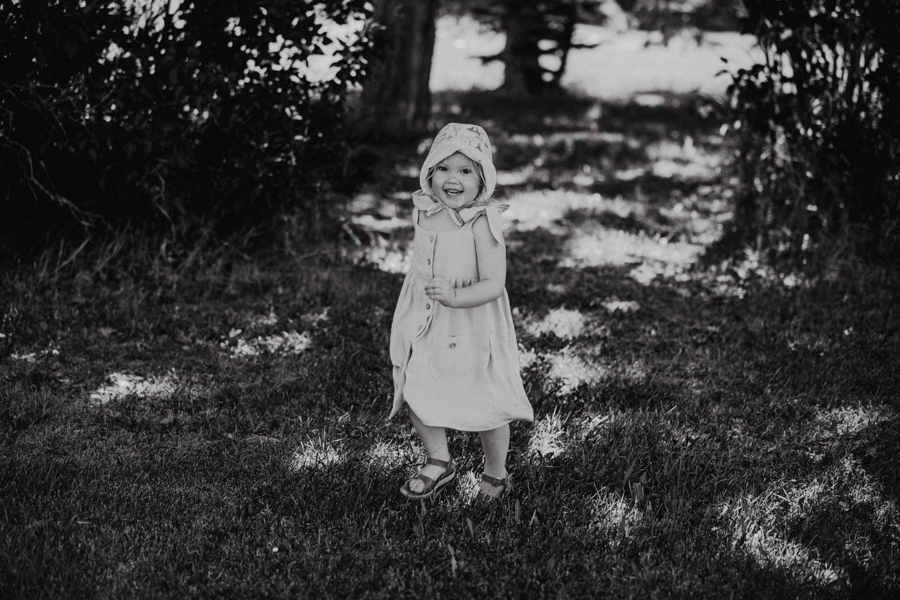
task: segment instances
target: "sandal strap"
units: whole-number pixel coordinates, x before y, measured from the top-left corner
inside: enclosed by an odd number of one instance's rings
[[[435,480],[427,476],[421,474],[417,474],[413,479],[417,479],[423,482],[426,488],[422,491],[426,492],[431,490],[435,484]]]
[[[452,462],[452,458],[447,461],[440,460],[435,458],[428,457],[425,462],[425,464],[429,464],[445,468],[445,469],[449,468],[449,467]]]
[[[448,461],[444,461],[432,458],[427,458],[426,463],[442,467],[446,470],[443,473],[439,475],[437,480],[420,473],[416,475],[413,479],[417,479],[423,482],[425,486],[425,492],[430,491],[439,480],[443,478],[449,473],[451,473],[451,468],[452,458]]]
[[[430,458],[426,460],[426,464],[436,464],[434,465],[445,467],[445,471],[436,480],[420,473],[408,480],[405,486],[408,490],[409,481],[416,479],[422,481],[425,486],[421,494],[427,494],[431,492],[437,484],[447,478],[455,475],[455,470],[452,465],[452,459],[449,461],[441,461],[437,459],[432,459]]]
[[[481,476],[481,480],[486,482],[496,487],[504,487],[507,485],[508,477],[502,478],[498,478],[490,476],[486,474],[482,473]]]

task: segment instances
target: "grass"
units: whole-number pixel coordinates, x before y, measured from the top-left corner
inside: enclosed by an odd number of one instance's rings
[[[357,598],[435,597],[692,598],[888,598],[900,592],[900,483],[895,459],[900,448],[897,285],[887,274],[843,260],[818,273],[782,272],[755,259],[697,262],[728,216],[727,145],[707,98],[662,95],[663,104],[560,100],[558,111],[524,105],[512,109],[493,94],[444,95],[438,108],[485,124],[495,141],[509,209],[509,293],[516,312],[524,379],[536,412],[536,423],[514,425],[510,465],[516,489],[491,507],[471,502],[480,453],[476,436],[453,433],[450,444],[461,468],[461,481],[431,503],[406,503],[397,491],[422,455],[406,419],[384,422],[390,405],[388,335],[410,231],[395,225],[409,210],[399,193],[416,185],[409,169],[422,159],[408,151],[406,163],[374,180],[346,218],[348,241],[305,249],[285,238],[249,253],[246,240],[174,247],[135,233],[77,251],[64,245],[31,264],[11,265],[0,277],[0,585],[3,598],[138,597]]]

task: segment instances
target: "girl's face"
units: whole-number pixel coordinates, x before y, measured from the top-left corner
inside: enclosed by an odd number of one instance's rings
[[[432,193],[443,202],[454,209],[459,209],[475,200],[479,195],[482,184],[478,166],[470,159],[461,153],[456,152],[436,165],[431,180]]]

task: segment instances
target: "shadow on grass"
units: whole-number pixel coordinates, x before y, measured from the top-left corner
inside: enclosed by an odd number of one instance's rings
[[[509,185],[508,288],[516,320],[525,383],[536,410],[535,424],[514,424],[510,465],[515,488],[492,506],[471,503],[482,450],[476,435],[452,434],[450,446],[460,466],[460,479],[431,503],[407,502],[396,492],[421,456],[421,446],[402,417],[385,424],[391,392],[387,341],[410,227],[376,232],[357,248],[279,262],[223,265],[220,280],[172,279],[161,297],[140,290],[143,282],[72,280],[40,292],[4,293],[0,374],[0,493],[4,499],[0,537],[0,578],[12,597],[99,595],[134,597],[584,597],[797,598],[888,597],[900,587],[895,561],[900,545],[896,468],[898,381],[895,291],[865,278],[794,282],[751,263],[702,270],[692,262],[728,202],[668,177],[643,196],[631,182],[655,181],[649,158],[688,164],[684,154],[713,140],[713,125],[654,106],[616,107],[573,102],[582,113],[525,114],[526,127],[484,99],[486,106],[463,107],[460,120],[496,119],[500,140],[512,142],[508,168],[526,173],[521,184]],[[588,178],[584,160],[612,161],[606,183],[622,185],[612,198],[584,189],[547,190],[539,177],[540,159]],[[143,383],[172,386],[147,397],[135,387],[92,398],[113,373],[144,376]],[[588,131],[593,141],[570,145],[551,136]],[[642,167],[633,180],[612,175]],[[391,215],[406,218],[406,204]]]

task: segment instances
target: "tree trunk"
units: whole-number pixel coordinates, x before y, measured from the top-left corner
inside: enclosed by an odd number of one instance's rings
[[[503,24],[503,28],[506,34],[506,44],[501,55],[504,63],[504,82],[501,89],[513,95],[531,95],[538,94],[544,88],[543,71],[539,63],[541,53],[538,43],[541,38],[543,20],[536,7],[531,2],[518,2],[514,0],[508,2]]]
[[[364,82],[360,99],[359,120],[362,133],[371,139],[410,137],[425,131],[431,114],[431,97],[429,83],[435,38],[435,21],[437,0],[375,0],[372,27],[381,29],[374,32],[376,56],[372,61],[369,73]]]
[[[560,35],[556,41],[557,45],[555,53],[560,61],[559,68],[553,73],[551,82],[549,87],[554,90],[559,90],[562,88],[561,81],[566,71],[569,54],[573,46],[573,38],[578,16],[576,8],[573,4],[568,6],[561,16],[562,22]]]

